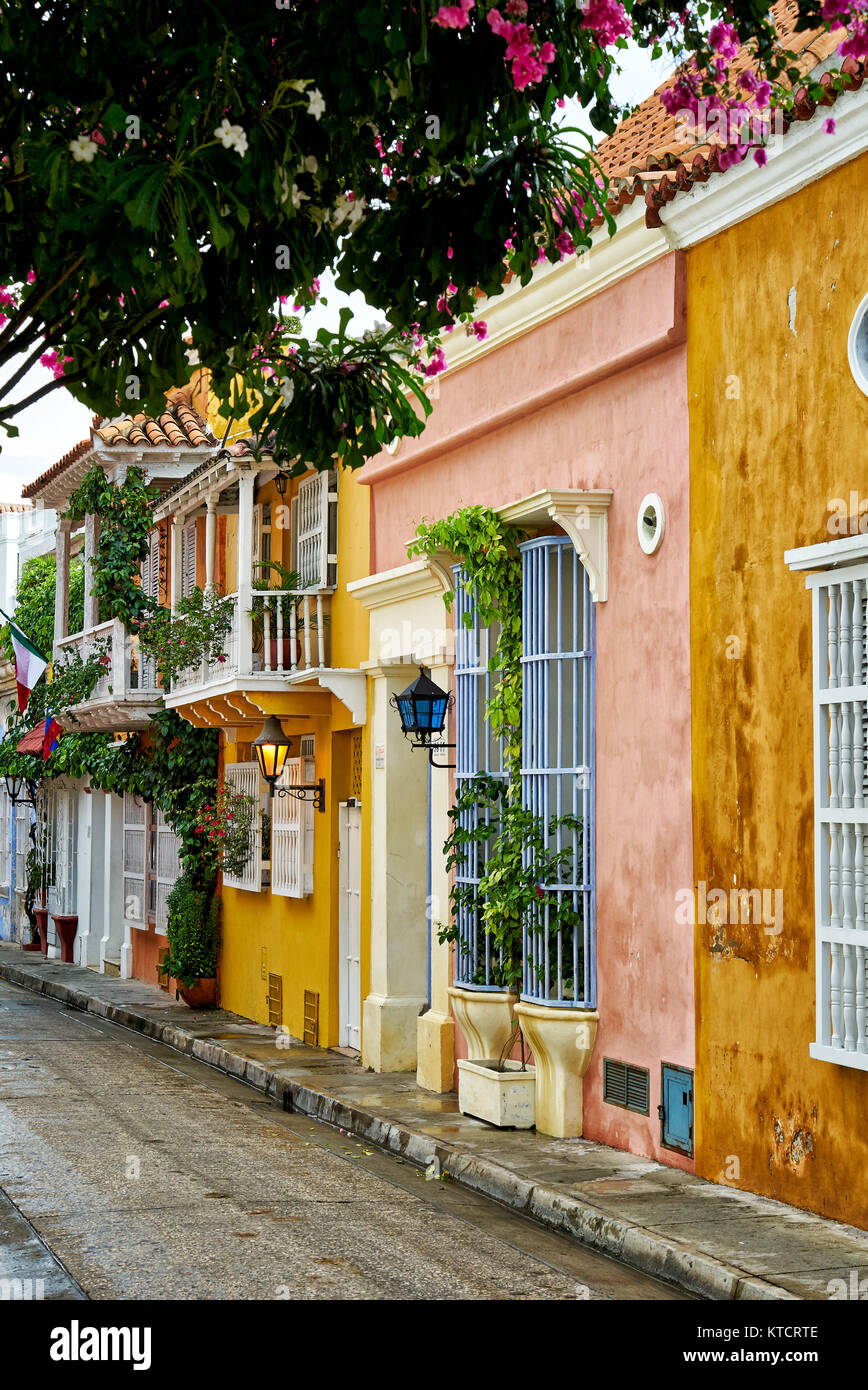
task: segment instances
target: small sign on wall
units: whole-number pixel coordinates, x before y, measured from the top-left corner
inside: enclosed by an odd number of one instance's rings
[[[385,745],[375,745],[375,752],[374,763],[375,769],[379,769],[381,770],[385,768]]]

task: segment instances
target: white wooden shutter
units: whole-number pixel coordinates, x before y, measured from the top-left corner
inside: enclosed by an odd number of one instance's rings
[[[275,796],[272,803],[272,838],[271,885],[272,893],[283,896],[301,898],[312,891],[312,870],[306,868],[305,803],[292,796]],[[287,759],[277,787],[299,785],[303,780],[303,760],[299,758]]]
[[[167,929],[166,901],[180,873],[180,840],[168,824],[162,811],[155,807],[156,841],[156,899],[155,930],[163,935]]]
[[[255,803],[248,859],[242,874],[237,876],[223,873],[223,886],[256,892],[261,890],[261,823],[259,806],[260,784],[259,768],[257,763],[236,763],[226,764],[224,774],[226,782],[236,791],[252,797]]]
[[[15,889],[26,890],[26,856],[30,846],[29,840],[30,820],[29,814],[30,808],[21,802],[17,802],[15,810],[16,830]]]
[[[196,523],[194,519],[185,523],[182,530],[181,553],[181,591],[183,597],[188,597],[196,586]]]
[[[123,867],[124,889],[124,919],[141,928],[145,927],[145,876],[146,854],[146,807],[141,798],[125,792],[123,800]]]
[[[324,587],[336,582],[336,535],[337,471],[327,470],[305,479],[300,484],[293,508],[293,518],[295,534],[295,564],[301,587]]]
[[[303,810],[302,877],[304,892],[307,896],[313,893],[313,864],[315,819],[317,812],[312,801],[307,800],[301,803]],[[300,739],[300,751],[302,762],[302,782],[311,786],[315,781],[316,770],[315,761],[315,735],[303,735]]]

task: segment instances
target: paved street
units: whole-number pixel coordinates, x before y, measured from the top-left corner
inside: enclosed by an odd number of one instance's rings
[[[239,1082],[126,1030],[0,981],[0,1189],[0,1278],[43,1278],[46,1298],[141,1299],[679,1299],[686,1296],[452,1184],[426,1179],[417,1169],[302,1115],[287,1114]]]

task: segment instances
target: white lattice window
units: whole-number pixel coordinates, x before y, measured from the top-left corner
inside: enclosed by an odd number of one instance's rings
[[[0,886],[5,887],[9,886],[10,863],[10,845],[11,831],[10,802],[5,788],[0,787]]]
[[[790,568],[799,570],[823,566],[823,571],[806,576],[813,603],[813,675],[816,1042],[809,1048],[813,1057],[868,1071],[868,903],[866,897],[866,844],[868,837],[868,569],[865,538],[859,537],[787,553]],[[843,569],[829,569],[835,561],[845,562]]]
[[[336,584],[337,546],[337,470],[326,470],[303,480],[300,484],[293,505],[294,567],[298,573],[300,586],[304,588],[332,587]]]
[[[302,801],[292,795],[282,796],[275,795],[272,804],[272,840],[271,885],[272,893],[283,896],[299,898],[312,894],[313,888],[314,807],[312,802]],[[302,757],[287,760],[280,778],[277,783],[277,788],[310,784],[315,780],[315,762],[312,735],[302,738]]]
[[[226,782],[236,791],[252,797],[255,803],[250,839],[248,858],[241,875],[223,874],[223,885],[248,891],[259,892],[261,888],[262,870],[261,820],[260,815],[260,771],[256,762],[226,764],[224,774]]]

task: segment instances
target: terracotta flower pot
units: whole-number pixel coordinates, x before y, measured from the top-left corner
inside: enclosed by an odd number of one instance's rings
[[[283,669],[287,671],[291,670],[293,659],[292,653],[293,649],[291,637],[282,637],[282,655]],[[277,670],[278,664],[278,642],[276,637],[270,637],[269,642],[269,658],[271,671]],[[295,660],[297,664],[300,660],[302,643],[301,637],[297,636],[295,646]]]
[[[42,954],[47,956],[48,946],[48,929],[47,924],[49,913],[47,907],[38,907],[34,909],[34,915],[36,919],[39,939],[39,948]]]
[[[61,961],[65,963],[73,963],[74,940],[77,932],[78,924],[78,914],[51,914],[54,922],[56,931],[61,943]]]
[[[196,980],[192,986],[186,987],[179,983],[178,988],[181,997],[188,1006],[193,1009],[202,1009],[214,1007],[216,998],[216,977],[203,977]]]

